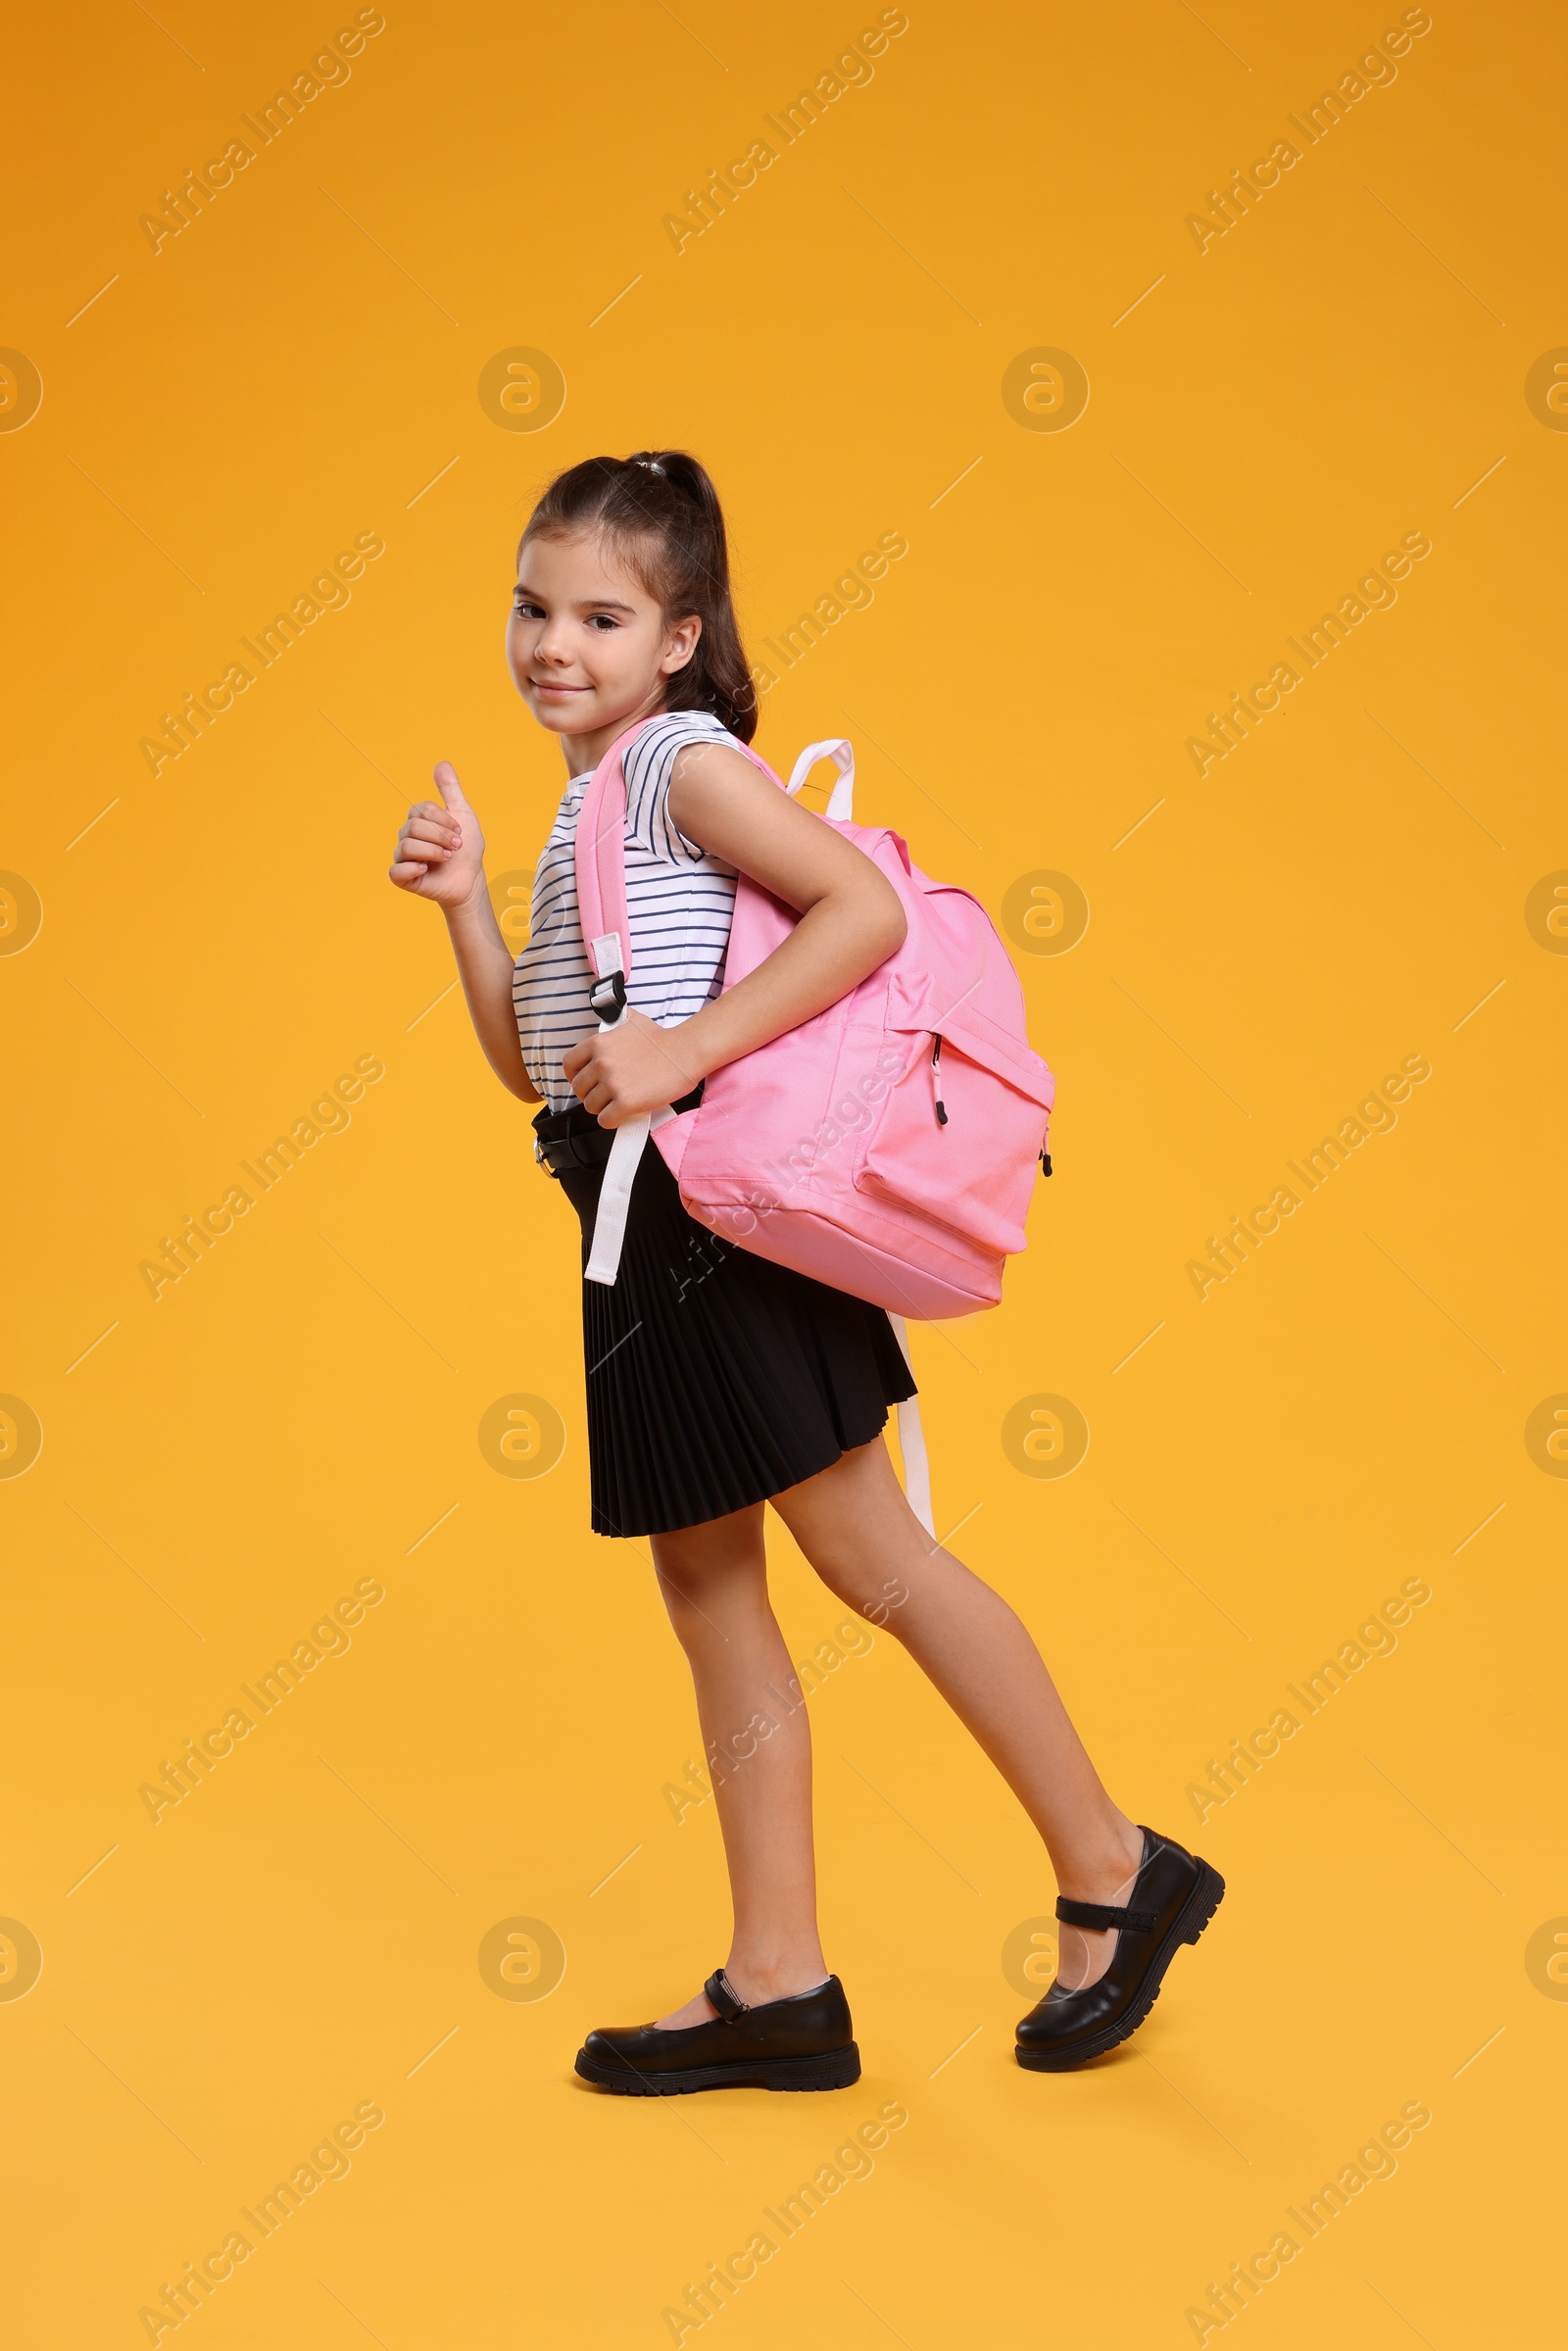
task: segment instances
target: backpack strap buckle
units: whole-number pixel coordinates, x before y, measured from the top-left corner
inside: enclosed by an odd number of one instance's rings
[[[589,996],[590,1007],[603,1024],[613,1025],[625,1010],[628,1002],[623,972],[618,967],[595,980]]]

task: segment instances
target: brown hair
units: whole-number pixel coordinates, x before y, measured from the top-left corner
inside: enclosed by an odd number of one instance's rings
[[[725,523],[716,492],[704,466],[685,451],[644,451],[624,460],[607,456],[587,459],[561,473],[547,486],[524,530],[517,557],[535,537],[563,537],[590,529],[602,531],[647,592],[658,599],[667,623],[695,614],[703,621],[699,641],[688,662],[666,680],[663,708],[710,711],[739,740],[750,743],[758,723],[758,706],[732,602]]]

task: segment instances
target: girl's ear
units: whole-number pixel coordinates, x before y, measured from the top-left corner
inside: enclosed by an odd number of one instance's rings
[[[702,632],[703,623],[700,615],[692,614],[683,618],[673,625],[668,634],[665,652],[661,662],[661,671],[665,674],[672,674],[686,667],[692,659]]]

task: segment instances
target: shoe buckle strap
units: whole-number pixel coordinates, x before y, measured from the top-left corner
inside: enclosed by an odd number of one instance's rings
[[[749,2004],[739,1999],[731,1987],[723,1971],[718,1969],[708,1979],[704,1987],[706,1994],[720,2020],[726,2024],[733,2024],[742,2015],[749,2012]]]
[[[1157,1924],[1157,1913],[1150,1910],[1084,1902],[1058,1895],[1054,1913],[1059,1922],[1088,1930],[1108,1931],[1152,1932]]]

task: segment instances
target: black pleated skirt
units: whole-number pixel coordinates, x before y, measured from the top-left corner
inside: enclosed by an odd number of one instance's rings
[[[582,1284],[592,1530],[607,1537],[646,1536],[703,1523],[758,1502],[810,1478],[881,1433],[890,1407],[916,1391],[885,1311],[721,1240],[690,1217],[656,1145],[644,1150],[633,1187],[616,1284]],[[557,1179],[582,1223],[582,1263],[587,1264],[604,1167],[565,1166]],[[543,1140],[605,1132],[576,1105],[564,1113],[541,1112],[532,1123]]]

